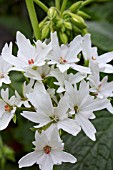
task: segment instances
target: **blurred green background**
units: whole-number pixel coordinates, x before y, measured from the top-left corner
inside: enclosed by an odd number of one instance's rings
[[[78,161],[75,165],[65,164],[55,167],[55,170],[61,169],[62,170],[113,170],[113,115],[112,115],[106,111],[102,112],[96,112],[97,119],[93,121],[94,124],[97,129],[97,141],[93,142],[81,132],[78,136],[74,138],[69,135],[64,136],[64,140],[66,143],[66,149],[68,150],[77,157]],[[4,142],[0,141],[0,159],[2,166],[5,164],[4,170],[19,170],[17,162],[21,157],[32,150],[32,142],[34,139],[34,132],[29,129],[34,125],[32,123],[23,118],[17,112],[17,125],[11,122],[8,128],[0,133]],[[87,26],[89,31],[92,35],[92,40],[94,45],[96,45],[99,49],[99,53],[102,53],[113,50],[113,1],[108,1],[104,2],[104,0],[98,0],[92,3],[84,8],[82,9],[91,16],[91,19],[86,21]],[[33,35],[32,30],[24,0],[0,0],[0,51],[5,43],[10,41],[15,42],[15,35],[18,30],[25,34],[28,38],[32,39]],[[12,75],[11,80],[12,78],[13,85],[17,87],[19,90],[24,80],[22,76],[18,73],[16,77]],[[39,21],[41,21],[46,15],[46,13],[36,5],[35,6],[36,10]],[[55,4],[53,0],[41,0],[49,7]],[[36,170],[39,168],[35,166],[28,168],[22,168],[25,170]],[[68,0],[68,7],[76,1],[75,0]],[[113,75],[109,75],[109,79],[113,81]],[[3,145],[6,145],[13,150],[9,150]]]

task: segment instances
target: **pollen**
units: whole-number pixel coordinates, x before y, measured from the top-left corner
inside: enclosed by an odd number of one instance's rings
[[[28,60],[28,64],[30,65],[34,64],[34,60],[33,59],[29,59],[31,60]]]
[[[2,72],[0,75],[0,78],[4,78],[4,74]]]
[[[94,57],[92,57],[92,60],[96,60],[96,58]]]
[[[60,60],[60,64],[63,64],[67,62],[67,60],[65,60],[61,55]]]
[[[50,154],[51,150],[51,147],[47,145],[48,146],[46,146],[43,148],[45,153],[48,154]]]
[[[4,106],[5,110],[5,111],[10,112],[11,110],[10,106],[7,104]]]

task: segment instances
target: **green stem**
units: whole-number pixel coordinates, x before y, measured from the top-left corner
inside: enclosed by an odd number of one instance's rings
[[[60,10],[60,0],[55,0],[55,5],[58,10]]]
[[[48,12],[48,7],[39,0],[33,0],[36,4],[42,8],[45,12]]]
[[[61,8],[61,13],[65,10],[67,3],[68,0],[63,0],[63,2]]]
[[[41,39],[41,36],[39,26],[38,20],[36,14],[34,5],[33,0],[25,0],[26,2],[26,4],[28,11],[32,26],[36,40]]]

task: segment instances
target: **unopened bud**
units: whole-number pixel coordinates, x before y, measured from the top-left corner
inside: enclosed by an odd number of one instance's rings
[[[72,24],[69,22],[64,22],[65,28],[71,30],[72,30]]]
[[[52,20],[58,16],[58,12],[56,8],[55,7],[51,7],[48,11],[48,13],[47,13],[49,18],[51,19],[49,20]]]
[[[82,11],[78,11],[77,14],[78,15],[85,19],[90,19],[92,17],[86,13]]]
[[[75,3],[69,8],[71,12],[75,12],[74,13],[78,11],[81,6],[81,5],[83,2],[84,1],[79,1]]]
[[[50,32],[50,23],[47,24],[47,26],[46,24],[42,30],[42,39],[43,39],[47,38]]]
[[[82,17],[79,16],[75,14],[71,14],[73,23],[75,23],[79,28],[83,29],[87,27]]]
[[[59,32],[59,36],[62,43],[65,44],[68,42],[68,37],[65,33],[61,32]]]

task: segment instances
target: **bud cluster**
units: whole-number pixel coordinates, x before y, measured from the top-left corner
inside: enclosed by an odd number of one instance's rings
[[[52,7],[48,9],[47,16],[40,24],[40,28],[42,35],[42,39],[49,38],[50,36],[50,32],[53,31],[51,32],[57,31],[58,36],[61,43],[65,44],[71,41],[76,35],[80,34],[84,35],[87,31],[87,25],[85,23],[84,19],[89,19],[90,17],[90,16],[81,10],[82,6],[84,2],[83,1],[79,1],[75,3],[70,7],[66,10],[62,12],[55,7]]]

